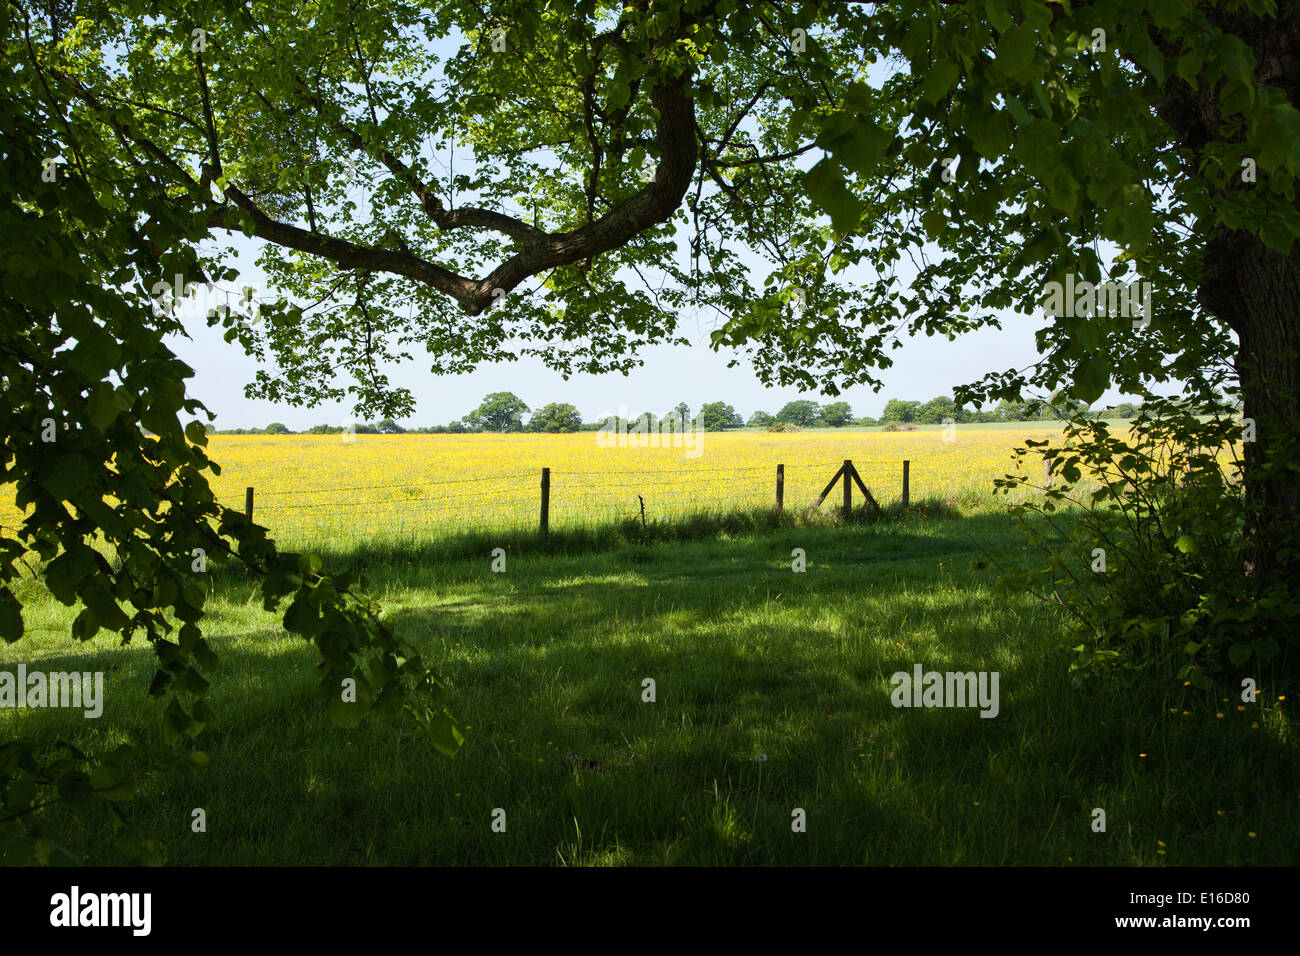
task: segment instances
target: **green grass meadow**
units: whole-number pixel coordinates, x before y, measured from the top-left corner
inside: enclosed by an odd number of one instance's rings
[[[1071,686],[1059,614],[1031,598],[994,595],[991,574],[969,570],[982,548],[1017,543],[1005,515],[913,508],[872,523],[764,527],[761,521],[683,540],[637,541],[634,535],[557,539],[546,550],[508,539],[506,571],[491,571],[490,537],[446,547],[327,553],[329,566],[361,565],[396,628],[448,681],[448,707],[467,732],[457,757],[441,757],[406,725],[372,716],[353,731],[332,725],[316,692],[313,650],[262,609],[252,581],[234,572],[215,572],[205,628],[222,660],[210,693],[216,720],[198,737],[212,764],[192,778],[155,775],[140,784],[130,812],[171,864],[804,865],[1281,865],[1300,857],[1299,766],[1285,707],[1266,685],[1255,705],[1206,696],[1176,681]],[[152,651],[102,635],[84,646],[67,637],[72,611],[29,589],[28,638],[0,651],[1,665],[106,671],[107,704],[99,721],[61,710],[0,711],[0,734],[64,739],[96,751],[117,738],[161,744],[160,706],[145,694],[154,671]],[[890,703],[890,674],[926,669],[1000,672],[1000,714],[987,720],[974,709],[896,709]],[[91,864],[113,862],[110,829],[55,806],[49,816]],[[193,809],[206,811],[207,832],[191,832]],[[1094,807],[1106,811],[1106,832],[1093,832]],[[806,572],[791,571],[795,548],[806,552]],[[655,680],[656,702],[643,702],[643,679]],[[505,833],[491,828],[496,808],[505,810]],[[795,809],[804,810],[806,833],[792,830]]]

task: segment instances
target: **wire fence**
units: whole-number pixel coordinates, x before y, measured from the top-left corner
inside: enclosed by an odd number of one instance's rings
[[[409,453],[373,455],[346,464],[324,444],[313,457],[297,451],[290,457],[245,460],[212,478],[214,492],[226,506],[243,511],[285,545],[374,542],[390,539],[435,539],[505,530],[537,533],[597,526],[621,521],[674,522],[696,515],[762,509],[795,513],[818,504],[824,512],[843,506],[841,487],[836,487],[845,458],[789,459],[779,447],[764,450],[773,457],[770,463],[720,466],[674,455],[651,468],[586,468],[583,457],[566,456],[574,467],[555,470],[537,465],[546,457],[535,452],[517,457],[512,471],[496,472],[509,457],[463,461],[440,454]],[[1053,481],[1045,459],[1032,455],[1020,462],[1004,449],[983,454],[953,445],[903,451],[908,457],[853,458],[854,481],[848,492],[854,505],[863,502],[858,480],[880,506],[937,501],[965,510],[988,508],[1035,496]],[[1010,495],[994,495],[994,480],[1022,469],[1027,470],[1028,485]],[[11,528],[22,522],[22,510],[0,511],[0,523]]]
[[[843,507],[840,486],[845,458],[727,467],[698,467],[686,462],[672,468],[633,470],[535,470],[447,479],[431,469],[430,476],[399,482],[294,488],[246,488],[243,511],[284,541],[403,537],[435,537],[506,528],[541,532],[586,527],[624,520],[652,523],[676,521],[694,515],[762,508],[793,512],[819,504],[824,508]],[[851,467],[879,505],[939,498],[956,503],[991,499],[994,479],[1015,470],[1009,459],[994,463],[986,457],[947,455],[940,459],[854,459]],[[857,485],[849,489],[854,505],[863,503]]]

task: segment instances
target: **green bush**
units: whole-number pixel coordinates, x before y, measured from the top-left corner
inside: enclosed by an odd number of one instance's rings
[[[1044,557],[1037,565],[989,556],[1003,571],[999,583],[1003,588],[1027,589],[1066,610],[1074,623],[1068,634],[1076,675],[1114,667],[1157,670],[1206,690],[1231,675],[1257,676],[1263,667],[1284,668],[1300,614],[1300,593],[1285,574],[1262,581],[1250,574],[1246,502],[1234,443],[1243,429],[1220,408],[1197,407],[1161,398],[1143,408],[1129,436],[1115,436],[1104,422],[1075,417],[1067,421],[1063,448],[1031,440],[1015,452],[1018,459],[1044,457],[1053,462],[1053,480],[1040,496],[1009,508],[1029,537],[1030,552]],[[1022,473],[995,482],[1005,493],[1024,486],[1030,479]]]

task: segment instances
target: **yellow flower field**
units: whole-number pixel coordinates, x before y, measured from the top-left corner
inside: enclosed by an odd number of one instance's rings
[[[1015,469],[1010,450],[1024,439],[1060,436],[1057,426],[1028,423],[1022,428],[959,426],[946,442],[942,428],[893,433],[850,431],[697,433],[698,447],[605,447],[593,432],[557,434],[211,436],[208,450],[223,470],[212,482],[219,499],[231,507],[243,508],[246,486],[254,487],[254,518],[286,543],[428,534],[464,528],[537,527],[542,467],[551,468],[550,523],[555,529],[639,515],[643,500],[648,522],[700,511],[774,505],[776,464],[785,464],[785,508],[792,511],[810,506],[846,457],[851,460],[881,505],[901,498],[903,461],[909,459],[911,500],[936,497],[969,505],[991,497],[993,479]],[[843,501],[838,486],[821,507],[829,510]]]

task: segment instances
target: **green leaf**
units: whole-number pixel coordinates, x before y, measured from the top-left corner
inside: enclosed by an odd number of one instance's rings
[[[932,207],[924,212],[921,217],[922,224],[930,238],[936,240],[943,236],[950,224],[946,216],[940,211]]]
[[[608,101],[610,108],[616,110],[626,105],[631,100],[631,90],[630,86],[626,81],[618,80],[611,84]]]
[[[74,453],[63,455],[49,475],[41,483],[47,491],[61,501],[70,502],[90,484],[90,471],[85,459],[81,455]]]
[[[960,72],[958,64],[951,60],[938,60],[926,74],[923,87],[922,100],[926,102],[935,103],[946,95],[956,82]]]
[[[989,159],[994,159],[1004,154],[1011,144],[1011,131],[1009,118],[1005,112],[989,108],[978,111],[969,116],[966,122],[966,132],[981,155]]]
[[[163,716],[164,739],[169,744],[177,742],[190,728],[192,720],[174,696],[170,702]]]
[[[861,208],[857,199],[845,184],[843,173],[837,164],[825,158],[805,174],[808,194],[815,204],[829,214],[833,226],[837,232],[846,233],[856,228],[861,218]]]
[[[832,150],[834,156],[848,168],[864,177],[875,174],[881,156],[893,137],[894,133],[881,127],[865,123],[859,122],[854,124],[853,131],[845,142]]]
[[[128,780],[128,776],[114,762],[105,762],[92,770],[90,774],[90,783],[92,788],[98,791],[103,791],[102,796],[110,800],[123,801],[130,801],[134,795],[135,785],[133,780]]]
[[[1007,5],[1003,0],[986,0],[985,6],[988,22],[998,33],[1006,33],[1013,21]]]
[[[155,697],[161,697],[173,681],[172,675],[162,670],[158,670],[155,674],[148,691],[149,695]]]
[[[1098,399],[1109,385],[1109,366],[1102,356],[1090,356],[1079,363],[1076,370],[1073,391],[1074,396],[1085,403],[1090,404]]]
[[[1149,244],[1154,226],[1154,214],[1141,189],[1135,186],[1127,186],[1118,191],[1125,201],[1112,207],[1103,221],[1103,233],[1134,252],[1142,251]]]
[[[307,637],[311,637],[320,631],[324,626],[324,619],[318,614],[317,610],[304,600],[298,599],[290,604],[284,618],[284,626],[286,630]]]
[[[1293,234],[1286,224],[1276,217],[1272,217],[1265,222],[1259,238],[1270,248],[1283,255],[1289,255],[1295,238]]]
[[[1017,25],[1012,27],[1003,34],[996,47],[995,58],[1000,69],[1007,75],[1013,78],[1019,78],[1026,71],[1033,59],[1037,43],[1034,31],[1026,27]]]
[[[1066,169],[1058,167],[1055,174],[1051,176],[1046,184],[1049,191],[1049,203],[1067,215],[1073,215],[1078,206],[1080,195],[1079,185]]]
[[[121,348],[114,338],[98,326],[91,325],[87,330],[82,339],[66,356],[66,361],[69,367],[91,381],[97,382],[101,379],[120,362]]]
[[[430,742],[437,750],[447,756],[454,756],[464,742],[464,737],[460,730],[450,716],[444,712],[430,721]]]
[[[73,637],[80,641],[91,640],[100,629],[99,623],[93,610],[88,607],[83,609],[74,621],[71,629]]]
[[[19,603],[8,589],[0,589],[0,638],[9,643],[15,642],[23,636],[24,624]]]
[[[105,432],[122,411],[114,388],[110,383],[101,381],[94,386],[87,401],[87,414],[90,424],[98,430]]]
[[[1198,51],[1190,51],[1180,56],[1177,62],[1176,72],[1183,79],[1189,82],[1193,89],[1197,89],[1197,78],[1203,66],[1203,59]]]

